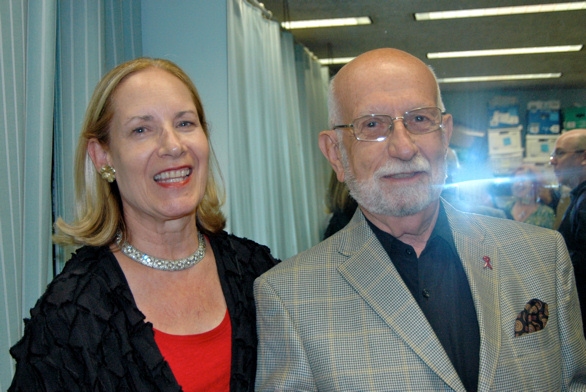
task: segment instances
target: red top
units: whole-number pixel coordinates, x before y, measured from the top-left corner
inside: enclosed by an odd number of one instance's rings
[[[172,335],[154,329],[156,342],[164,358],[168,362],[177,381],[185,392],[196,391],[229,391],[230,387],[231,353],[231,325],[228,311],[226,311],[225,317],[217,327],[205,333],[190,335]]]

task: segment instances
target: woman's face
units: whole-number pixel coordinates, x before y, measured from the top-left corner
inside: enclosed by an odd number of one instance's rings
[[[520,198],[531,196],[533,191],[533,183],[532,174],[526,170],[520,170],[515,173],[513,180],[512,188],[512,192],[513,196]]]
[[[205,192],[208,169],[209,145],[189,90],[179,79],[166,71],[156,68],[148,68],[129,77],[119,85],[113,95],[113,117],[110,124],[109,134],[110,138],[108,149],[104,151],[108,162],[116,171],[116,178],[122,201],[125,220],[146,224],[150,221],[154,225],[193,215]]]

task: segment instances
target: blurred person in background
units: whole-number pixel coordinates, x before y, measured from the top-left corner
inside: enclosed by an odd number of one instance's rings
[[[582,318],[586,323],[586,129],[575,129],[562,134],[556,141],[554,151],[551,156],[550,164],[554,167],[554,171],[559,183],[572,189],[570,193],[570,202],[564,214],[558,230],[564,238],[572,260],[581,307]]]
[[[330,178],[326,200],[326,205],[331,216],[324,234],[323,239],[327,238],[334,234],[345,226],[350,221],[356,210],[357,206],[356,202],[349,193],[349,191],[345,183],[338,181],[336,174],[333,170]]]
[[[543,185],[540,179],[540,174],[534,166],[529,164],[520,165],[512,174],[511,179],[511,187],[512,199],[505,203],[502,208],[509,219],[513,219],[517,221],[552,229],[554,222],[554,210],[541,202],[539,196]]]
[[[447,163],[447,174],[445,184],[440,196],[457,209],[461,211],[474,213],[484,215],[492,216],[505,219],[506,215],[502,210],[495,208],[488,187],[480,182],[480,185],[476,186],[475,196],[472,201],[470,195],[464,195],[466,192],[462,190],[463,186],[454,179],[461,168],[458,157],[454,149],[448,148],[446,157]]]

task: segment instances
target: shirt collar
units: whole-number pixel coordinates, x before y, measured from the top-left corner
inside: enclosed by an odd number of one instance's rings
[[[429,239],[428,240],[426,246],[433,240],[437,237],[444,240],[450,247],[455,254],[457,254],[457,252],[453,238],[452,232],[450,228],[448,219],[442,202],[440,202],[437,221],[436,222]],[[379,238],[381,234],[386,237],[392,239],[392,241],[397,241],[402,242],[388,233],[383,231],[368,220],[365,215],[365,218],[373,231]]]
[[[446,212],[442,201],[440,204],[437,221],[430,237],[430,241],[436,236],[444,240],[450,247],[455,254],[457,254],[457,251],[455,247],[455,243],[453,237],[452,231],[450,227]]]

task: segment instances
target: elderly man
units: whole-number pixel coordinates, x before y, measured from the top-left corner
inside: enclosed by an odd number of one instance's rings
[[[557,232],[512,221],[460,212],[439,200],[446,174],[446,153],[452,131],[452,117],[444,112],[437,81],[428,67],[417,58],[396,49],[378,49],[361,55],[341,69],[331,84],[329,106],[332,129],[319,134],[319,146],[342,181],[346,182],[359,208],[347,227],[316,246],[282,263],[257,279],[255,287],[259,341],[259,356],[256,389],[262,391],[439,391],[512,390],[549,391],[586,387],[586,349],[571,263],[561,235]]]
[[[570,194],[571,200],[558,229],[564,238],[570,254],[573,265],[579,297],[583,322],[586,322],[586,129],[575,129],[563,134],[557,139],[554,151],[551,156],[550,162],[553,167],[559,183],[572,189]]]

